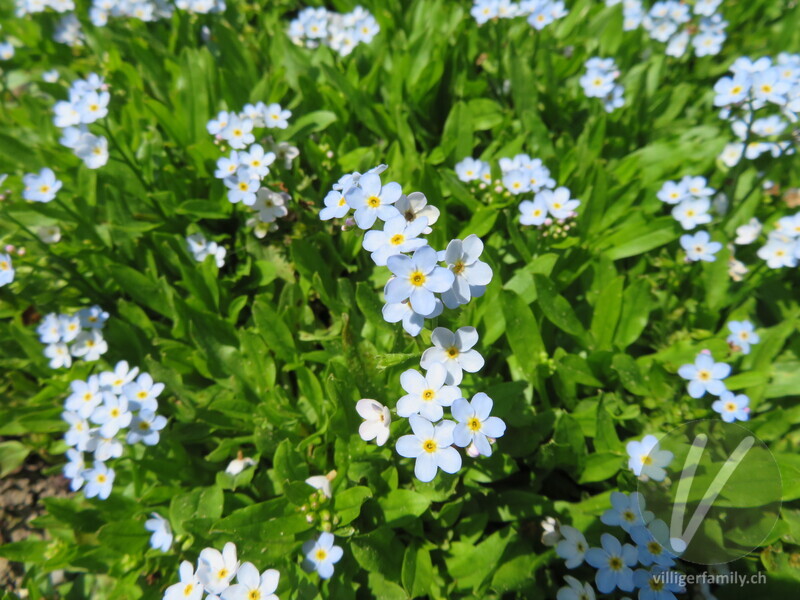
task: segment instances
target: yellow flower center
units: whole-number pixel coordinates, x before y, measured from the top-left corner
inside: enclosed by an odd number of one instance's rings
[[[89,106],[89,109],[91,112],[95,112],[99,110],[99,105],[95,104],[93,104]]]
[[[316,550],[315,555],[318,561],[323,561],[327,558],[328,552],[324,549],[320,548]]]
[[[217,574],[217,578],[220,579],[225,579],[228,575],[228,570],[224,567],[218,571]]]
[[[430,439],[423,442],[422,447],[425,452],[429,453],[433,453],[437,451],[438,446],[435,440]]]
[[[431,389],[426,389],[421,395],[421,396],[424,401],[429,402],[433,400],[435,396],[435,392]]]
[[[644,465],[648,465],[648,466],[653,464],[653,459],[649,456],[651,455],[646,455],[641,457],[641,463]]]
[[[242,130],[238,129],[235,129],[233,132],[233,136],[236,137],[241,137],[243,134]]]
[[[41,193],[45,193],[49,191],[50,190],[50,186],[45,184],[45,185],[40,186],[40,191]]]
[[[761,86],[761,88],[762,92],[767,93],[771,93],[773,89],[773,87],[769,84],[765,84]]]
[[[239,185],[239,189],[242,191],[247,191],[249,187],[249,184],[246,182],[240,182]]]
[[[112,418],[116,418],[120,416],[121,412],[119,408],[112,408],[109,414]]]
[[[737,407],[736,403],[731,402],[729,402],[725,404],[725,410],[731,412],[732,412],[736,411]]]
[[[380,206],[381,205],[381,201],[379,197],[372,195],[374,196],[370,196],[367,200],[367,205],[372,208],[376,208]]]
[[[194,584],[190,583],[185,586],[183,593],[184,597],[189,597],[194,589]]]
[[[417,287],[421,286],[425,283],[426,279],[425,274],[420,271],[415,271],[411,273],[409,279],[411,284]]]
[[[345,205],[346,203],[346,199],[343,197],[339,200],[338,205],[340,207]]]
[[[141,421],[138,426],[142,430],[149,430],[150,426],[150,424],[149,423],[145,421]]]
[[[464,270],[466,265],[465,265],[463,261],[459,260],[453,265],[452,270],[455,275],[457,275],[461,274]]]
[[[89,392],[87,392],[84,396],[83,398],[85,402],[88,402],[92,400],[93,398],[93,394]]]
[[[467,423],[467,428],[474,432],[479,431],[481,428],[481,424],[480,420],[476,417],[472,417],[474,418],[469,419]]]
[[[553,205],[552,205],[555,210],[557,210],[561,209],[562,205],[560,202],[554,202]]]
[[[656,577],[652,577],[649,581],[649,587],[654,591],[661,591],[664,586],[664,582]]]
[[[662,551],[662,547],[659,543],[655,541],[652,541],[647,544],[648,551],[652,554],[655,555],[659,555]]]
[[[147,392],[143,390],[141,390],[137,393],[137,397],[140,399],[143,399],[147,397]]]
[[[636,519],[635,515],[632,511],[628,510],[625,510],[622,514],[624,520],[628,522],[634,522]]]
[[[705,370],[700,370],[698,373],[698,379],[702,381],[707,381],[711,380],[711,374],[709,371]]]
[[[400,234],[395,234],[395,235],[391,237],[390,242],[391,244],[396,246],[400,245],[404,243],[405,239],[404,235]]]
[[[446,351],[447,356],[452,359],[454,359],[459,355],[459,351],[457,347],[453,346],[450,346]]]
[[[98,474],[96,478],[96,481],[99,483],[105,483],[107,479],[106,475],[104,474]]]
[[[0,269],[3,270],[9,270],[9,263],[6,261],[0,261]]]
[[[623,563],[620,558],[615,556],[610,559],[608,564],[610,569],[616,571],[620,571],[623,567]]]
[[[261,592],[257,589],[253,590],[251,590],[247,596],[248,600],[260,600],[261,596]]]

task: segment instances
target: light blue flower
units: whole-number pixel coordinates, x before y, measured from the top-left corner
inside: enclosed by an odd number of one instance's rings
[[[716,259],[715,254],[722,249],[722,243],[711,241],[710,235],[705,231],[699,231],[693,235],[687,234],[681,236],[680,242],[687,255],[687,261],[693,262],[695,261],[714,262]]]
[[[412,336],[417,336],[423,328],[425,319],[430,319],[439,316],[443,311],[443,304],[441,300],[436,297],[434,310],[425,315],[417,313],[409,300],[405,300],[397,303],[388,303],[383,306],[382,313],[384,320],[390,323],[402,322],[402,326],[407,333]]]
[[[731,391],[726,391],[721,394],[719,399],[712,404],[712,409],[720,414],[723,421],[730,423],[736,420],[743,421],[749,420],[750,409],[749,408],[749,397],[743,394],[735,395]]]
[[[429,314],[434,311],[436,305],[434,293],[443,293],[451,288],[455,277],[451,271],[437,265],[438,259],[436,251],[427,245],[416,250],[411,257],[400,255],[391,256],[387,261],[388,268],[396,276],[388,281],[384,289],[385,298],[387,303],[397,303],[408,299],[412,302],[415,311],[421,314]]]
[[[484,244],[475,234],[467,236],[464,240],[455,239],[450,241],[442,257],[454,275],[454,281],[452,287],[442,294],[442,300],[447,307],[452,309],[469,302],[472,297],[479,297],[483,295],[486,287],[491,281],[493,273],[491,267],[486,263],[479,260],[484,248]]]
[[[400,197],[402,193],[401,187],[397,182],[392,182],[382,185],[380,177],[377,173],[367,173],[359,177],[358,187],[351,187],[345,194],[347,204],[355,210],[354,218],[359,228],[366,230],[371,228],[377,219],[386,221],[399,214],[397,210],[393,205]]]
[[[656,481],[663,481],[666,476],[666,472],[665,468],[670,464],[674,457],[672,452],[660,449],[658,439],[652,435],[647,435],[640,441],[631,441],[626,446],[626,450],[629,456],[628,466],[634,473],[638,477],[643,477],[652,479]]]
[[[383,230],[372,230],[366,232],[362,243],[363,248],[371,253],[371,257],[377,266],[386,266],[389,257],[414,251],[428,244],[425,240],[418,237],[427,228],[427,218],[422,217],[409,223],[403,215],[398,214],[385,222]]]
[[[43,318],[36,330],[39,337],[40,342],[44,344],[53,344],[61,341],[61,324],[58,315],[54,313],[50,313]],[[2,259],[2,255],[0,255],[0,259]]]
[[[235,174],[224,179],[224,183],[228,190],[227,197],[229,201],[234,204],[241,202],[249,207],[256,203],[256,194],[260,186],[260,182],[258,178],[253,178],[253,174],[248,168],[240,166],[237,170]]]
[[[168,552],[173,542],[173,536],[169,522],[158,514],[154,512],[150,514],[152,518],[145,521],[145,529],[153,533],[150,539],[150,546],[154,549],[159,549],[163,552]]]
[[[651,522],[648,526],[638,525],[631,528],[630,533],[632,539],[637,544],[637,548],[639,561],[643,566],[649,566],[653,564],[666,568],[674,566],[675,562],[675,556],[666,549],[659,540],[669,540],[669,532],[668,527],[664,521],[656,519]]]
[[[605,511],[601,517],[601,522],[607,525],[614,526],[620,526],[625,532],[630,532],[631,528],[640,525],[645,525],[653,519],[653,513],[645,510],[645,503],[644,496],[638,492],[634,492],[629,496],[621,492],[614,491],[610,497],[612,508]]]
[[[0,287],[10,284],[14,280],[15,272],[10,255],[5,253],[0,254]]]
[[[162,383],[154,383],[152,376],[148,373],[144,372],[139,375],[136,380],[123,386],[123,393],[129,401],[131,409],[135,411],[142,410],[156,411],[158,407],[157,398],[166,386]]]
[[[320,220],[327,220],[344,217],[349,211],[351,209],[343,195],[340,191],[332,190],[328,192],[323,201],[325,206],[319,213]]]
[[[489,164],[478,159],[468,157],[463,159],[455,165],[455,171],[460,180],[464,182],[470,182],[476,180],[486,181],[488,175],[488,181],[491,181],[491,169]]]
[[[32,173],[28,174],[23,177],[23,182],[25,187],[23,191],[23,198],[27,200],[46,203],[52,201],[62,186],[62,182],[57,179],[52,169],[44,167],[38,174]]]
[[[343,556],[343,551],[341,547],[334,545],[335,538],[332,533],[324,532],[319,535],[318,540],[309,540],[305,542],[302,549],[305,556],[303,563],[303,567],[309,571],[316,570],[319,575],[322,579],[328,579],[334,574],[334,564],[338,562]]]
[[[434,426],[430,421],[419,415],[412,415],[409,419],[413,434],[403,436],[396,442],[396,451],[403,457],[415,459],[415,476],[422,482],[432,481],[440,468],[447,473],[454,474],[461,468],[462,458],[458,451],[453,447],[453,431],[456,423],[446,420]]]
[[[65,464],[62,470],[64,476],[70,480],[70,488],[73,492],[77,491],[83,486],[84,482],[83,474],[86,470],[82,452],[73,448],[69,448],[66,453],[69,462]]]
[[[589,546],[583,534],[573,526],[563,525],[560,528],[560,532],[564,539],[559,542],[556,547],[556,554],[565,560],[565,566],[569,569],[574,569],[582,564]]]
[[[83,472],[82,476],[86,483],[84,490],[85,496],[88,498],[97,497],[102,500],[107,499],[112,490],[115,474],[114,470],[103,463],[95,460],[94,467]]]
[[[582,583],[572,576],[566,575],[564,578],[568,585],[568,587],[563,587],[558,590],[556,600],[595,600],[596,597],[593,589],[589,583]]]
[[[414,369],[410,369],[402,373],[400,377],[401,386],[407,393],[398,400],[396,408],[398,416],[409,417],[417,413],[432,422],[436,422],[443,418],[443,407],[451,407],[454,401],[461,396],[460,388],[450,385],[444,385],[448,373],[442,364],[434,364],[424,376]]]
[[[480,353],[473,348],[478,341],[479,337],[477,330],[473,327],[468,326],[459,328],[455,333],[443,327],[436,327],[431,336],[431,343],[434,345],[423,352],[420,362],[421,367],[429,370],[434,363],[442,363],[448,371],[447,385],[457,385],[462,381],[463,372],[474,373],[481,369],[484,364],[484,360]]]
[[[98,375],[92,375],[85,381],[75,380],[70,383],[70,387],[72,392],[65,402],[65,406],[66,410],[77,413],[82,419],[88,419],[96,407],[103,401],[102,393],[100,390]]]
[[[95,329],[101,329],[109,317],[109,313],[105,311],[98,305],[93,305],[92,307],[81,309],[77,314],[81,327]]]
[[[102,392],[103,398],[103,403],[94,409],[90,418],[96,424],[101,426],[99,432],[102,437],[107,438],[112,438],[122,429],[128,426],[132,419],[132,414],[128,409],[128,401],[125,395],[121,396],[108,392]]]
[[[727,378],[731,371],[730,365],[723,363],[715,363],[713,357],[708,353],[703,352],[697,355],[695,364],[685,364],[679,368],[678,373],[682,378],[688,380],[688,393],[693,398],[700,398],[707,392],[719,397],[726,389],[723,379]]]
[[[586,563],[598,569],[595,580],[598,591],[602,593],[609,593],[618,588],[623,591],[629,592],[634,590],[633,573],[631,567],[637,565],[638,555],[636,548],[629,544],[622,545],[612,534],[605,533],[601,537],[601,548],[591,548],[586,553]]]
[[[741,350],[742,354],[750,354],[751,344],[756,344],[760,342],[760,336],[755,332],[753,323],[749,321],[732,321],[727,325],[731,333],[726,340],[730,345]]]
[[[519,203],[520,219],[520,224],[538,226],[542,225],[548,217],[548,211],[547,204],[542,197],[537,194],[532,201],[528,199]]]
[[[480,392],[474,395],[471,402],[463,398],[459,398],[454,401],[451,408],[451,413],[458,423],[455,428],[453,434],[454,441],[457,446],[465,447],[473,443],[479,454],[491,457],[492,451],[488,438],[496,439],[504,435],[506,428],[504,421],[497,417],[490,416],[493,405],[492,399],[486,393]]]

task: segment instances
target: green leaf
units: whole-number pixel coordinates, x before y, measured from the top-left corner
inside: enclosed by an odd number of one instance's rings
[[[562,330],[577,337],[584,337],[586,332],[569,302],[555,291],[555,287],[550,279],[540,274],[533,274],[538,296],[538,303],[547,319]]]
[[[388,495],[378,500],[379,504],[383,511],[386,523],[389,525],[397,526],[401,523],[407,523],[411,520],[423,514],[427,509],[431,501],[424,496],[414,491],[405,489],[397,489],[391,491]]]
[[[20,442],[15,440],[11,440],[4,442],[0,442],[0,478],[4,477],[22,465],[30,451],[27,447]]]

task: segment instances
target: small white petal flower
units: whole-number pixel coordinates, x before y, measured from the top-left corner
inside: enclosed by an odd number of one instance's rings
[[[388,439],[390,432],[391,416],[388,408],[376,401],[371,399],[361,399],[356,404],[356,410],[361,417],[366,420],[359,427],[359,436],[365,441],[375,440],[378,446],[383,446]]]

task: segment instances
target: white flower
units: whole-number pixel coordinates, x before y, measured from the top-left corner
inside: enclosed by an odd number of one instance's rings
[[[267,188],[263,187],[256,193],[256,201],[252,207],[258,214],[259,221],[263,223],[272,223],[278,218],[285,217],[288,213],[288,209],[285,202],[290,198],[288,194],[284,192],[276,192]]]
[[[85,496],[88,498],[97,497],[102,500],[107,499],[111,492],[115,475],[114,470],[101,462],[96,461],[93,468],[85,471],[82,476],[86,483],[84,490]]]
[[[264,178],[270,171],[269,166],[274,162],[276,157],[273,152],[269,152],[265,153],[264,148],[259,144],[252,144],[247,152],[238,152],[238,161],[241,166],[245,166],[250,172],[252,178]]]
[[[61,231],[58,226],[52,225],[54,226],[45,226],[39,227],[36,231],[38,236],[41,241],[47,244],[57,243],[61,238]]]
[[[206,548],[199,553],[197,576],[209,594],[220,594],[229,586],[230,582],[236,574],[239,567],[236,546],[233,542],[227,542],[224,547],[222,553],[212,548]]]
[[[463,241],[458,239],[451,240],[443,254],[443,258],[448,267],[454,273],[454,280],[452,288],[442,294],[442,300],[447,307],[452,309],[469,302],[472,297],[479,297],[483,295],[486,287],[492,280],[492,268],[486,263],[478,260],[484,249],[483,243],[475,234],[466,237]]]
[[[155,512],[150,514],[152,518],[145,522],[145,529],[154,533],[150,539],[150,546],[155,549],[159,549],[163,552],[168,552],[172,544],[173,536],[169,522]]]
[[[55,343],[47,346],[44,351],[44,356],[50,359],[49,367],[54,369],[61,368],[69,368],[73,362],[67,345],[63,343]]]
[[[309,486],[321,491],[326,498],[332,498],[332,492],[331,481],[328,476],[322,475],[308,477],[305,481]]]
[[[233,476],[237,475],[243,471],[244,469],[255,465],[256,463],[252,458],[248,457],[243,457],[234,459],[229,463],[225,470],[225,472]]]
[[[97,169],[105,165],[108,161],[109,157],[108,144],[107,139],[103,136],[95,136],[91,134],[84,134],[79,139],[74,149],[76,156],[82,160],[89,169]]]
[[[356,404],[356,411],[365,420],[359,427],[359,436],[365,441],[375,440],[378,446],[384,445],[388,439],[390,432],[391,416],[388,408],[376,401],[371,399],[361,399]]]
[[[201,600],[203,593],[203,587],[200,581],[197,577],[190,562],[186,561],[182,561],[179,568],[180,582],[172,585],[167,588],[164,595],[163,600]]]
[[[211,119],[207,125],[207,131],[212,135],[219,135],[227,128],[232,115],[226,111],[220,111],[215,119]]]
[[[455,400],[461,396],[460,390],[456,386],[445,385],[447,374],[445,367],[439,363],[434,363],[424,376],[412,369],[403,372],[400,377],[401,386],[408,393],[400,398],[397,404],[397,414],[402,417],[409,417],[414,414],[418,414],[433,422],[439,421],[443,416],[443,407],[450,407]]]
[[[748,223],[737,228],[736,231],[737,236],[733,243],[739,245],[747,245],[752,243],[758,239],[763,227],[760,221],[753,217]]]
[[[583,534],[572,526],[562,525],[560,528],[561,535],[565,538],[556,545],[556,554],[565,560],[565,566],[570,569],[574,569],[582,564],[584,560],[585,554],[589,548],[588,544]]]
[[[459,385],[463,377],[463,371],[474,373],[481,369],[484,364],[484,358],[472,347],[478,342],[478,333],[474,327],[461,327],[454,333],[446,328],[438,327],[432,332],[431,341],[434,345],[423,352],[420,364],[423,369],[430,369],[433,364],[440,363],[444,365],[448,373],[446,384],[451,385]]]
[[[254,125],[253,121],[248,119],[241,119],[233,115],[227,125],[220,133],[221,137],[229,142],[230,148],[241,149],[254,142],[255,138],[252,132]]]
[[[279,600],[274,593],[278,587],[279,579],[279,571],[270,568],[260,575],[258,570],[251,562],[245,562],[240,566],[236,576],[237,583],[224,590],[221,595],[221,600]]]
[[[699,231],[693,235],[687,234],[681,236],[680,241],[681,245],[686,253],[686,259],[689,261],[697,261],[714,262],[716,259],[715,255],[722,247],[721,243],[711,241],[710,236],[707,231]]]
[[[322,579],[328,579],[333,575],[334,569],[333,565],[341,559],[343,555],[342,548],[334,545],[335,538],[332,533],[322,532],[317,540],[310,540],[304,543],[302,550],[305,555],[303,566],[307,571],[316,570]]]
[[[749,397],[743,394],[736,395],[729,391],[725,391],[712,405],[712,410],[719,413],[723,421],[731,423],[736,420],[745,421],[749,419],[750,408],[749,407]]]
[[[652,435],[647,435],[640,441],[632,441],[627,444],[626,449],[629,456],[628,466],[634,473],[637,477],[646,478],[650,478],[656,481],[663,481],[666,476],[666,472],[665,468],[670,464],[673,458],[673,453],[665,450],[660,450],[658,441],[656,437]]]
[[[43,318],[36,330],[41,343],[46,344],[53,344],[58,343],[62,338],[60,318],[54,313],[50,313]]]
[[[542,544],[548,547],[555,546],[562,538],[560,531],[560,524],[557,519],[551,516],[548,516],[541,522],[542,532],[541,540]]]
[[[411,257],[402,254],[390,256],[387,260],[387,265],[389,269],[395,276],[388,281],[383,289],[386,302],[392,304],[402,302],[409,299],[413,305],[413,309],[423,315],[432,313],[436,308],[436,300],[435,293],[443,293],[452,287],[454,276],[450,271],[437,265],[438,259],[436,251],[428,245],[416,249]]]
[[[542,225],[546,220],[548,216],[548,211],[547,204],[542,197],[538,195],[532,200],[527,200],[520,202],[519,206],[520,216],[520,224],[538,226]]]
[[[487,162],[467,157],[455,165],[455,171],[461,181],[468,182],[475,180],[491,181],[491,171],[490,166]]]
[[[81,332],[81,326],[80,317],[76,315],[59,315],[59,324],[62,342],[72,342]]]
[[[407,196],[402,194],[394,206],[409,223],[414,221],[418,218],[423,218],[427,219],[427,226],[421,233],[428,235],[433,231],[430,226],[436,223],[440,215],[439,209],[433,206],[427,205],[427,199],[423,193],[419,192],[413,192]]]
[[[456,449],[452,447],[455,423],[451,421],[443,421],[435,426],[430,421],[418,415],[412,415],[409,419],[414,435],[404,435],[397,441],[396,450],[402,456],[416,459],[415,466],[415,475],[421,482],[428,482],[434,479],[438,469],[451,474],[455,473],[461,468],[462,460],[460,455]]]
[[[99,360],[100,356],[108,351],[108,346],[101,333],[96,330],[91,330],[87,331],[82,331],[75,339],[75,341],[70,350],[73,357],[82,357],[88,362]]]

